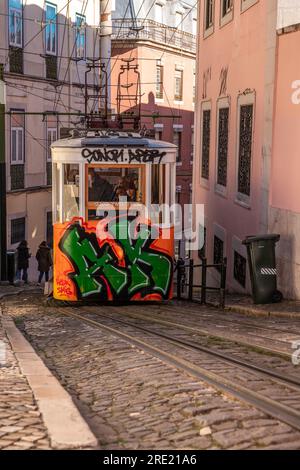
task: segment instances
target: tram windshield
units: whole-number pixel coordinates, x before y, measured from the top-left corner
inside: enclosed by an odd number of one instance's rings
[[[63,219],[66,221],[72,220],[73,217],[79,217],[79,164],[65,164],[64,167],[64,212]]]
[[[88,194],[89,202],[118,202],[121,196],[126,197],[129,202],[140,202],[142,197],[141,192],[141,173],[140,168],[132,167],[105,168],[94,167],[88,169]]]
[[[125,198],[128,203],[134,203],[143,202],[142,182],[143,176],[143,171],[141,167],[135,166],[118,165],[113,167],[103,166],[91,166],[88,168],[87,183],[88,190],[87,191],[88,200],[89,218],[94,218],[97,214],[97,208],[101,208],[104,202],[117,203]]]

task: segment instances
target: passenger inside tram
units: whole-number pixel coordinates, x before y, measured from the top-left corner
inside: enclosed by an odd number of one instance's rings
[[[90,202],[118,202],[121,197],[126,197],[128,202],[137,202],[139,178],[138,174],[135,172],[128,173],[127,169],[117,169],[102,171],[95,171],[95,168],[90,168],[89,171],[88,197]]]

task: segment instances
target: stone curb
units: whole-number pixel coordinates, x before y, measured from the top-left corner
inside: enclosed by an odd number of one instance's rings
[[[22,373],[26,378],[31,388],[49,435],[51,446],[56,449],[97,448],[97,440],[75,405],[71,397],[52,374],[37,354],[29,343],[15,325],[12,319],[6,317],[2,317],[2,324],[16,357]]]
[[[274,317],[290,318],[295,319],[300,319],[300,314],[286,311],[279,312],[273,311],[268,311],[261,309],[249,306],[235,305],[226,305],[225,310],[233,312],[242,314],[255,316]]]

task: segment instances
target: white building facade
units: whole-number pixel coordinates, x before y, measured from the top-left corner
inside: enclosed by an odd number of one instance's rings
[[[6,112],[12,112],[6,116],[6,133],[7,237],[7,249],[15,249],[21,240],[27,239],[32,256],[30,261],[29,280],[35,280],[37,266],[34,255],[42,240],[52,241],[52,227],[51,194],[52,185],[50,143],[67,134],[68,129],[72,128],[83,119],[75,114],[84,111],[84,89],[86,65],[88,58],[100,58],[100,25],[101,19],[100,0],[55,0],[51,1],[1,0],[0,5],[0,63],[4,64],[4,78],[6,86]],[[88,89],[94,93],[99,85],[99,71],[95,70],[88,75]],[[95,100],[90,106],[96,111],[99,103]]]

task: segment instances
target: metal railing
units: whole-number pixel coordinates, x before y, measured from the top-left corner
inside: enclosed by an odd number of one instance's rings
[[[206,258],[202,258],[202,262],[196,265],[193,259],[189,259],[188,261],[178,260],[176,265],[177,279],[176,285],[177,289],[177,300],[185,300],[199,302],[203,305],[208,304],[207,297],[207,292],[218,292],[219,304],[221,308],[225,308],[226,286],[227,264],[227,258],[224,258],[222,263],[208,264]],[[219,286],[215,287],[207,285],[207,274],[208,270],[213,268],[219,270],[220,274],[220,281]],[[196,269],[199,269],[199,277],[201,280],[201,284],[194,284],[195,274]],[[200,289],[200,298],[195,296],[194,289]]]
[[[134,21],[131,19],[115,19],[114,22],[115,27],[112,36],[112,40],[136,39],[153,41],[158,43],[167,45],[186,50],[192,53],[196,53],[196,36],[185,31],[179,30],[177,28],[165,25],[149,19],[145,20],[141,19],[137,19]]]

